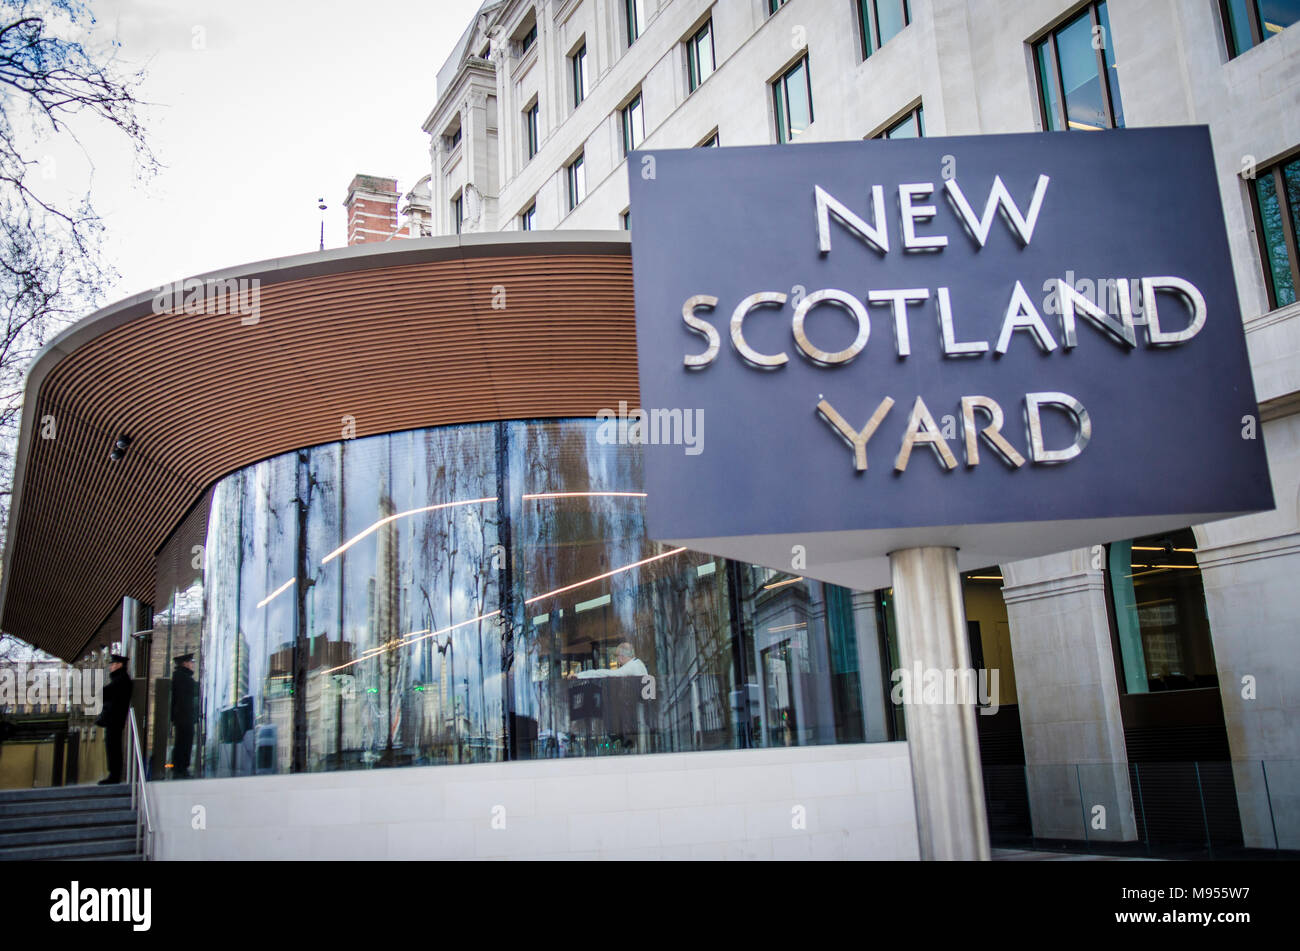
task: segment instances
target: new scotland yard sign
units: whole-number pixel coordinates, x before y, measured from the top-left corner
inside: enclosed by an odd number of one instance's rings
[[[1274,507],[1208,132],[1200,126],[1093,133],[1053,133],[637,152],[628,160],[641,408],[700,420],[692,453],[667,444],[645,446],[648,528],[653,538],[779,567],[805,563],[805,574],[861,588],[887,580],[887,552],[917,545],[954,545],[962,568],[978,567]]]

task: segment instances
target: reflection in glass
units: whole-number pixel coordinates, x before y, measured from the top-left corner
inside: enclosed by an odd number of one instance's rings
[[[524,121],[525,129],[526,158],[531,159],[536,155],[540,144],[539,108],[538,102],[533,102],[525,111]]]
[[[1300,0],[1258,0],[1261,30],[1262,36],[1266,39],[1280,32],[1284,29],[1300,21]]]
[[[574,100],[573,104],[575,108],[585,100],[588,94],[587,53],[585,42],[571,57],[572,76]]]
[[[711,18],[697,31],[687,43],[688,77],[691,93],[715,71],[715,62]]]
[[[639,38],[646,24],[645,0],[626,0],[626,14],[627,40],[629,47]]]
[[[1124,120],[1106,2],[1099,2],[1088,7],[1067,23],[1036,43],[1034,48],[1045,128],[1050,131],[1066,128],[1074,130],[1097,130],[1122,127]]]
[[[905,8],[908,0],[873,0],[876,15],[879,46],[882,46],[900,32],[907,24],[908,13]]]
[[[877,622],[883,644],[884,661],[887,669],[892,673],[902,667],[899,647],[895,613],[893,605],[893,592],[892,588],[882,589],[875,592],[875,600],[877,611]],[[895,739],[906,740],[906,728],[903,705],[891,703],[889,707],[891,722],[891,734]]]
[[[805,130],[812,122],[812,104],[808,73],[808,58],[806,54],[802,59],[787,71],[773,86],[777,125],[778,141],[782,143],[790,142]]]
[[[1054,53],[1050,37],[1035,46],[1035,50],[1045,126],[1046,131],[1059,131],[1061,127],[1061,109],[1056,78]]]
[[[1300,0],[1226,0],[1225,5],[1227,16],[1225,25],[1228,34],[1229,56],[1236,57],[1300,20]]]
[[[201,670],[203,773],[208,776],[881,740],[889,735],[873,600],[867,595],[655,543],[646,538],[640,448],[599,444],[595,420],[471,425],[399,433],[317,447],[265,461],[223,479],[214,489],[208,527]]]
[[[1107,124],[1096,55],[1092,42],[1092,19],[1085,13],[1057,33],[1057,50],[1059,58],[1063,93],[1065,98],[1067,121],[1070,128],[1092,130],[1105,128]]]
[[[1119,84],[1119,80],[1113,44],[1107,4],[1103,2],[1097,8],[1103,46],[1102,51],[1110,97],[1110,103],[1113,115],[1112,127],[1123,128],[1125,124]],[[1100,89],[1099,94],[1105,94]]]
[[[857,10],[862,39],[863,57],[867,58],[905,28],[910,21],[910,7],[909,0],[857,0]]]
[[[638,93],[628,105],[622,110],[622,117],[625,154],[635,150],[640,146],[645,137],[643,108],[641,95]]]
[[[203,618],[202,561],[191,553],[188,536],[178,532],[164,547],[158,560],[161,569],[155,586],[162,606],[154,612],[148,643],[150,677],[148,688],[144,734],[150,745],[146,751],[149,774],[154,779],[180,778],[193,758],[194,737],[191,729],[198,716],[182,687],[180,699],[186,708],[178,707],[176,657],[199,652]],[[184,750],[189,745],[188,760]]]
[[[1196,542],[1191,528],[1110,545],[1108,578],[1126,689],[1129,694],[1217,686],[1218,682],[1201,574],[1196,557]]]
[[[1255,185],[1262,239],[1275,308],[1296,302],[1296,290],[1291,257],[1283,217],[1285,213],[1283,197],[1278,192],[1275,173],[1269,169],[1258,176]],[[1300,190],[1300,158],[1286,167],[1283,174],[1291,207],[1293,233],[1300,233]]]
[[[1300,157],[1285,165],[1281,170],[1284,181],[1291,218],[1292,232],[1300,235]]]
[[[1230,55],[1235,56],[1251,48],[1254,44],[1250,20],[1251,13],[1248,7],[1254,0],[1227,0],[1226,5],[1228,20],[1230,47]]]
[[[580,154],[566,168],[568,207],[570,211],[574,209],[585,199],[586,191],[586,183],[584,155]]]
[[[886,133],[886,138],[916,138],[918,135],[915,114],[910,114],[889,129]]]
[[[877,137],[892,139],[915,138],[924,137],[923,111],[922,106],[918,106],[884,131]]]

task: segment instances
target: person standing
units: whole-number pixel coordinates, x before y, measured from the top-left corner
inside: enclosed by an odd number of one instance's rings
[[[117,654],[110,654],[110,677],[103,689],[102,711],[97,723],[106,729],[106,751],[109,774],[99,785],[119,784],[122,780],[123,751],[122,746],[123,734],[132,698],[132,682],[125,668],[127,657]]]
[[[171,717],[174,734],[174,742],[171,760],[173,767],[172,778],[179,779],[189,778],[189,769],[191,760],[195,715],[196,684],[194,678],[194,653],[185,653],[176,657],[172,680]]]

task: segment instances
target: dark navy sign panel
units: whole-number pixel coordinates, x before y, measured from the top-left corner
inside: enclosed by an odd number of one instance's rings
[[[692,455],[676,444],[644,447],[651,536],[739,552],[727,539],[838,533],[837,560],[915,543],[977,545],[969,526],[998,526],[996,547],[970,556],[1021,557],[1119,538],[1155,526],[1174,527],[1274,506],[1259,425],[1258,416],[1207,128],[1179,127],[1087,133],[1051,133],[636,152],[628,162],[641,403],[645,409],[702,410],[703,436]],[[1191,282],[1205,298],[1203,329],[1179,346],[1152,347],[1139,309],[1134,347],[1123,346],[1080,317],[1075,348],[1066,349],[1050,282],[1169,276]],[[981,439],[979,465],[966,465],[961,417],[962,396],[989,396],[1005,411],[1004,436],[1027,460],[1026,393],[1068,393],[1086,408],[1093,432],[1084,449],[1067,463],[1008,466]],[[797,349],[791,322],[799,295],[837,288],[865,302],[871,290],[926,288],[930,299],[907,307],[911,354],[900,358],[890,306],[870,303],[870,340],[849,364],[818,366]],[[979,218],[998,175],[1021,213],[1027,213],[1040,175],[1050,176],[1028,246],[1000,214],[980,248],[944,191],[944,178],[954,178]],[[889,250],[882,255],[833,216],[829,220],[830,253],[819,253],[816,186],[877,227],[872,191],[882,185]],[[957,466],[947,470],[928,446],[917,443],[904,472],[893,467],[918,395],[947,435]],[[784,292],[784,305],[753,308],[743,321],[744,338],[760,354],[788,354],[786,364],[768,371],[746,364],[731,341],[728,324],[738,303],[756,292]],[[849,311],[822,303],[807,312],[807,336],[821,351],[842,351],[854,341],[858,327]],[[947,235],[946,248],[906,253],[899,185],[929,182],[935,191],[911,204],[935,206],[934,218],[916,222],[916,235]],[[1018,280],[1056,344],[1048,353],[1028,330],[1016,330],[1002,356],[993,353]],[[856,469],[853,451],[815,410],[823,398],[855,429],[862,429],[886,396],[895,402],[867,444],[867,470]],[[682,360],[705,351],[708,343],[683,322],[683,303],[692,295],[712,295],[719,303],[695,314],[718,329],[721,346],[710,366],[690,371]],[[948,287],[955,340],[988,342],[987,353],[961,358],[944,355],[936,297]],[[1047,448],[1069,446],[1078,424],[1050,406],[1041,413]],[[1156,296],[1164,332],[1188,327],[1191,305],[1163,291]]]

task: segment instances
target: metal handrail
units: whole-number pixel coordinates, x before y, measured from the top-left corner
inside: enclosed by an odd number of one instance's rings
[[[136,815],[136,842],[138,851],[143,841],[143,857],[147,862],[153,859],[153,828],[149,811],[147,788],[145,784],[145,772],[138,726],[134,709],[130,708],[128,712],[129,733],[131,749],[127,766],[128,782],[131,788],[131,796],[132,808]],[[137,808],[137,789],[138,788],[139,805]]]

